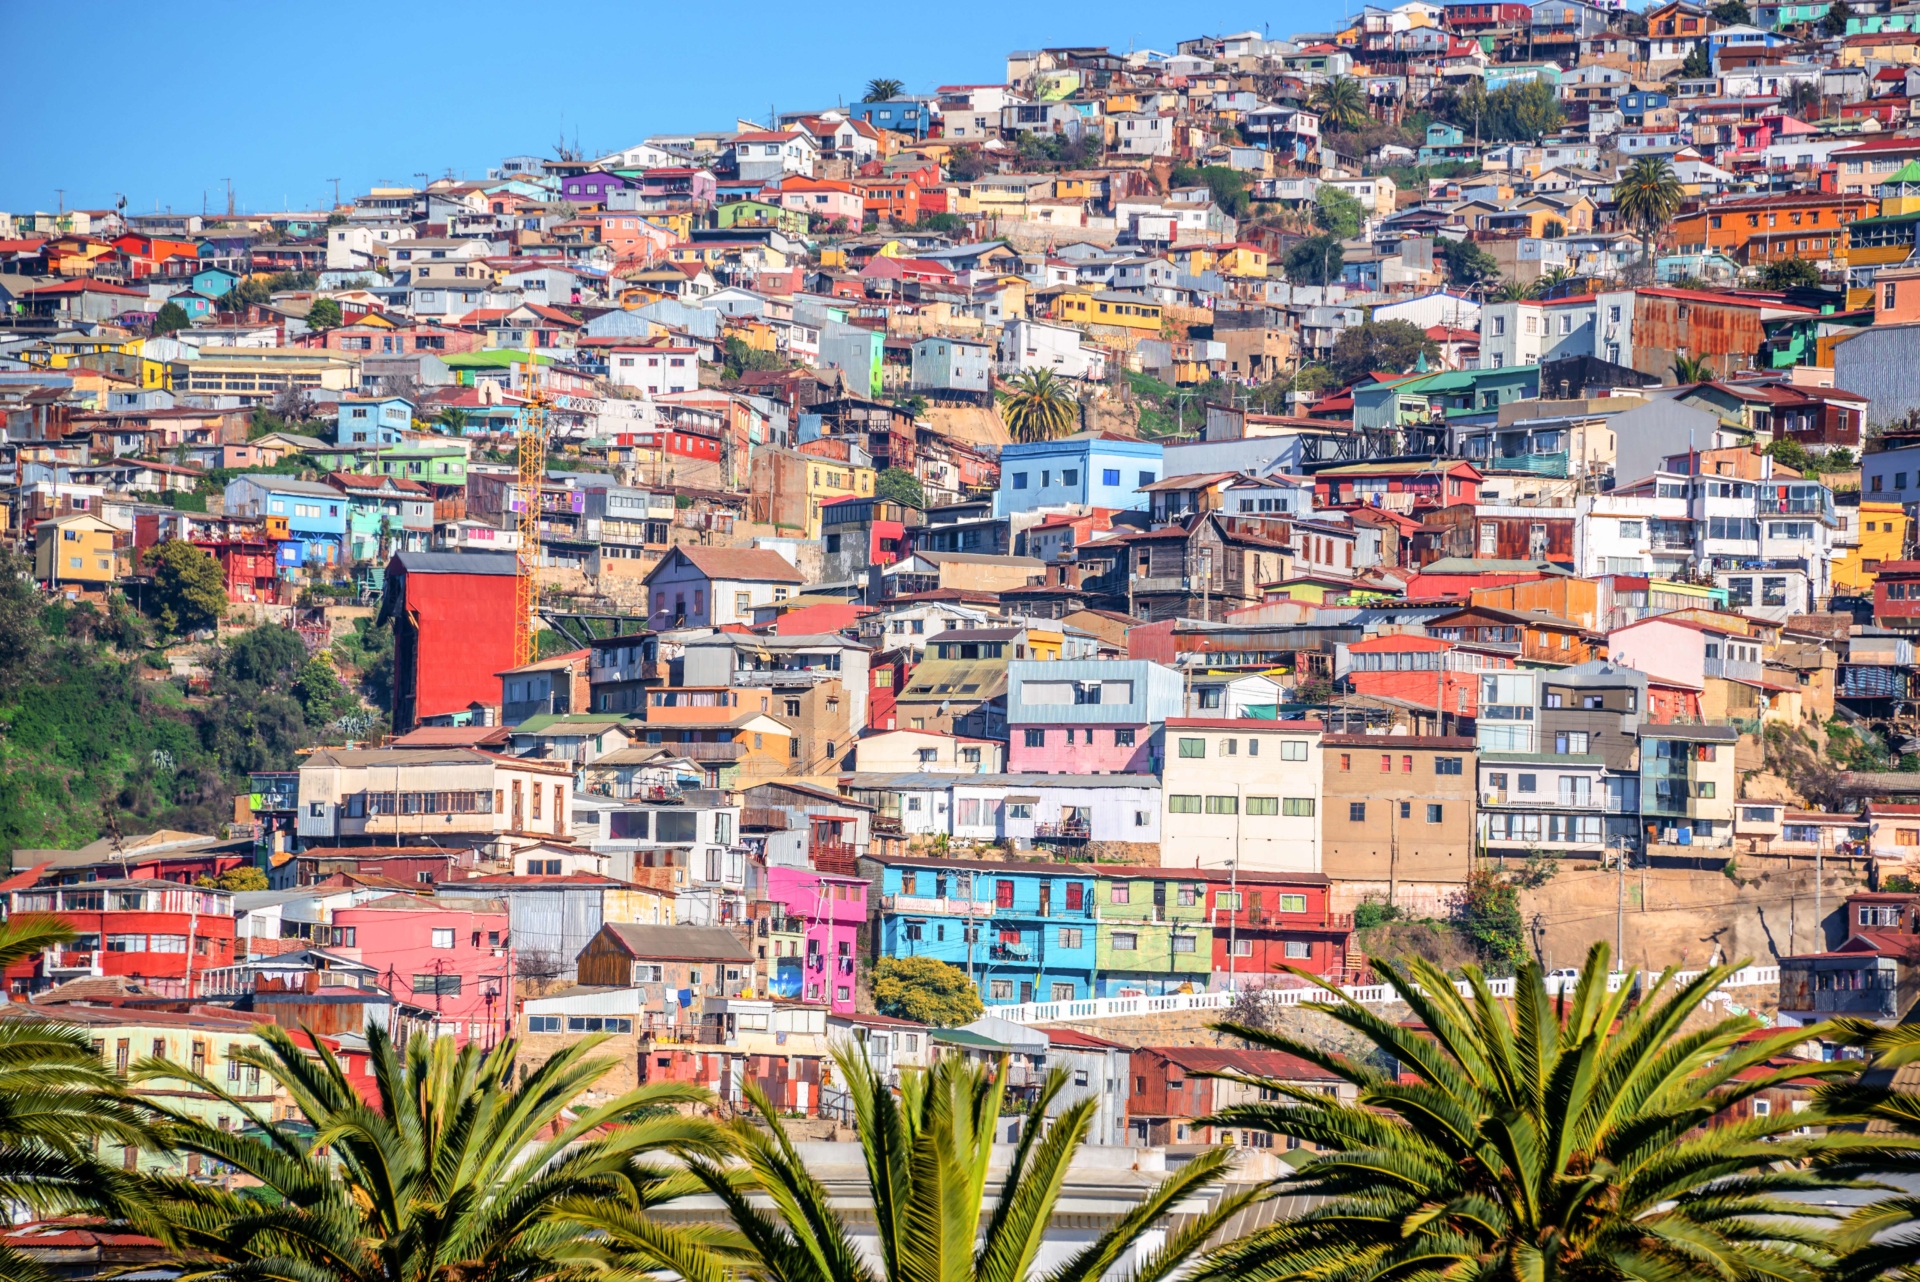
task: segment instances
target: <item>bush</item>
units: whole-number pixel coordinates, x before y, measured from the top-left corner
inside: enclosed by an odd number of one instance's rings
[[[1525,960],[1524,924],[1519,907],[1518,889],[1502,874],[1490,869],[1477,869],[1469,874],[1466,890],[1456,908],[1456,922],[1481,953],[1490,974],[1511,975]]]
[[[881,958],[872,966],[871,981],[874,1003],[879,1013],[941,1027],[958,1026],[979,1017],[984,1007],[977,991],[963,970],[927,956],[902,958]]]
[[[1356,930],[1366,930],[1400,918],[1402,914],[1396,906],[1384,900],[1369,898],[1356,905],[1353,914],[1353,924]]]

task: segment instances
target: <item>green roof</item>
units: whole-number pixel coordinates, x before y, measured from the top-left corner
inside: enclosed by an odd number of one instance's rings
[[[476,368],[505,368],[513,364],[525,364],[529,355],[525,350],[505,349],[487,349],[478,351],[445,354],[439,358],[451,369]],[[535,353],[534,360],[540,364],[553,364],[553,358]]]
[[[1920,209],[1903,213],[1855,219],[1844,225],[1849,229],[1867,226],[1920,222]]]
[[[595,726],[609,729],[619,727],[624,720],[623,716],[604,714],[538,714],[511,728],[513,734],[538,734],[551,731],[586,730]]]
[[[1920,160],[1909,162],[1883,180],[1883,184],[1920,183]]]
[[[961,1029],[933,1029],[929,1035],[933,1040],[966,1047],[1003,1051],[1011,1050],[1008,1045],[980,1034]]]

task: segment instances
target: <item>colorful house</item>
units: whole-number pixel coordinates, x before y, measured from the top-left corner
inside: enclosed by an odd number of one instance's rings
[[[769,996],[830,1005],[835,1015],[854,1012],[855,972],[858,936],[867,919],[869,884],[861,878],[817,872],[806,868],[777,866],[767,869],[767,896],[783,909],[787,927],[772,946],[788,950],[768,959]]]
[[[1008,663],[1007,713],[1009,770],[1016,773],[1108,774],[1115,773],[1157,773],[1165,753],[1162,730],[1167,717],[1180,715],[1182,707],[1182,677],[1174,669],[1143,660],[1055,660],[1049,661],[1018,660]]]

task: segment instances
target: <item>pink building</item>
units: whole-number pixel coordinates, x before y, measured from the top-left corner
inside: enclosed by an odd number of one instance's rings
[[[1007,718],[1009,735],[1008,768],[1013,773],[1086,774],[1157,773],[1164,758],[1163,727],[1167,717],[1182,714],[1183,688],[1181,674],[1169,667],[1141,659],[1014,661],[1008,667]]]
[[[397,894],[333,912],[334,951],[377,968],[377,981],[391,992],[399,1013],[436,1022],[438,1035],[491,1043],[503,1035],[511,1016],[509,914],[504,900],[468,900],[458,909],[425,897]]]
[[[768,870],[768,898],[780,905],[791,924],[788,933],[799,933],[801,941],[784,941],[796,952],[792,958],[780,958],[768,966],[772,995],[829,1005],[835,1014],[854,1011],[856,936],[867,917],[868,882],[858,877],[821,873],[806,868],[774,867]]]

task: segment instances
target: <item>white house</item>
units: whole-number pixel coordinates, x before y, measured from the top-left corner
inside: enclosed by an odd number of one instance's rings
[[[1028,319],[1014,319],[1003,328],[998,353],[1000,367],[1004,371],[1048,369],[1064,377],[1099,380],[1105,377],[1106,354],[1097,348],[1083,346],[1083,333],[1076,328]]]
[[[1170,718],[1166,723],[1166,753],[1163,777],[1161,861],[1164,866],[1222,870],[1233,868],[1273,872],[1320,872],[1322,769],[1321,723],[1209,718]]]
[[[649,627],[656,631],[689,627],[716,627],[732,624],[753,625],[755,608],[795,596],[805,579],[789,560],[772,550],[680,546],[664,557],[644,579],[649,593]]]
[[[778,179],[788,174],[814,175],[819,149],[814,139],[804,131],[776,132],[755,131],[738,134],[733,143],[735,159],[742,180]]]
[[[617,386],[633,388],[657,396],[698,390],[699,362],[698,349],[693,347],[617,346],[608,351],[609,380]]]

